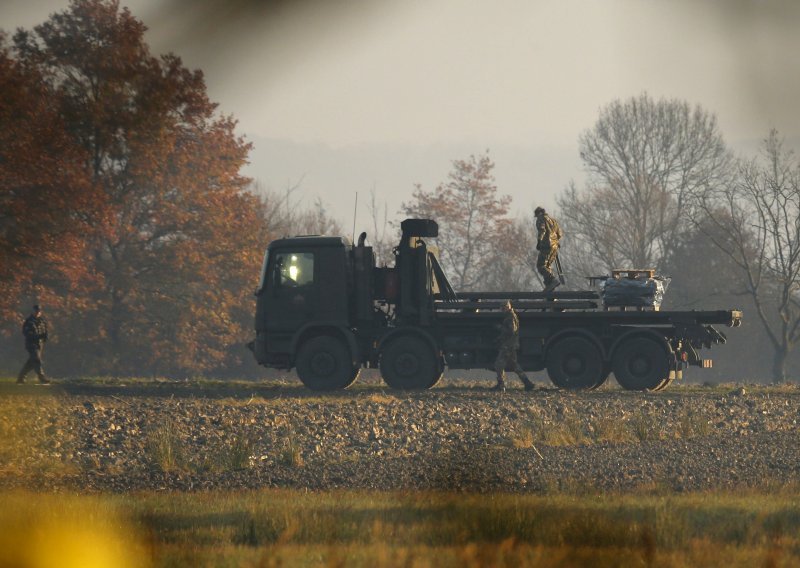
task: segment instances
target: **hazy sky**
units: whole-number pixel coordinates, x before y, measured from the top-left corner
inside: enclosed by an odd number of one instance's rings
[[[554,196],[572,179],[583,180],[577,142],[580,133],[594,125],[599,109],[613,100],[649,92],[652,97],[681,98],[717,114],[725,139],[738,151],[749,152],[775,126],[800,150],[800,1],[516,0],[371,0],[122,0],[149,28],[148,39],[155,54],[172,51],[182,56],[189,67],[204,69],[211,98],[240,120],[240,131],[256,144],[247,172],[276,190],[303,179],[298,197],[310,201],[320,196],[349,228],[356,190],[363,206],[371,187],[394,213],[418,181],[427,189],[444,180],[454,160],[490,149],[500,192],[511,194],[518,214],[527,214],[533,204],[554,205]],[[8,31],[18,26],[31,27],[67,6],[66,0],[0,0],[0,27]]]

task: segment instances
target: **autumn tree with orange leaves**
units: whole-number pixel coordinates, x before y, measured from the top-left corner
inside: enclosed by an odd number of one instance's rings
[[[267,238],[261,202],[245,190],[249,181],[238,173],[248,155],[249,145],[235,133],[235,120],[217,113],[215,104],[208,99],[202,72],[187,70],[176,55],[152,56],[144,40],[145,26],[114,0],[72,0],[68,9],[29,31],[16,32],[13,43],[14,66],[41,77],[40,85],[63,124],[64,151],[56,151],[56,171],[73,172],[79,200],[70,203],[80,221],[92,224],[93,231],[80,232],[86,236],[71,256],[89,264],[87,271],[96,281],[70,293],[82,304],[65,303],[55,319],[61,351],[81,355],[80,362],[71,359],[71,372],[182,375],[207,372],[233,363],[244,354],[240,347],[251,334],[252,307],[251,288]],[[57,250],[48,243],[39,249],[43,256],[26,265],[19,279],[28,281],[51,265],[47,258]],[[20,181],[3,179],[3,196],[9,191],[30,194]],[[12,216],[15,221],[37,217],[26,204]],[[102,223],[87,213],[103,211]],[[57,224],[69,227],[72,219]]]
[[[51,92],[37,68],[24,68],[2,45],[6,39],[0,34],[0,323],[18,328],[19,308],[27,309],[34,301],[65,309],[68,304],[83,308],[81,291],[97,282],[91,270],[87,240],[104,223],[102,201],[84,165],[87,157],[83,148],[70,137],[60,116],[52,104]]]
[[[413,195],[413,201],[402,204],[402,211],[406,216],[436,219],[439,226],[438,242],[442,264],[456,291],[477,290],[491,285],[494,272],[513,260],[504,254],[511,243],[513,223],[507,216],[512,197],[506,195],[498,196],[493,173],[494,164],[487,153],[479,156],[472,155],[466,160],[455,160],[447,181],[439,185],[432,191],[425,191],[418,184]]]

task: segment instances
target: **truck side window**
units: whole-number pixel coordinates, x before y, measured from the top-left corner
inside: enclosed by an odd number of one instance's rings
[[[276,283],[281,287],[287,287],[291,288],[310,285],[314,283],[314,254],[306,252],[293,252],[283,253],[276,254],[274,268],[276,272]]]

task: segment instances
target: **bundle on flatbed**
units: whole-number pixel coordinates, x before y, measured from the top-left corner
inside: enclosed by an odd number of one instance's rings
[[[641,269],[621,270],[613,270],[611,276],[600,282],[600,294],[605,307],[630,307],[659,309],[670,281],[667,277],[656,275],[654,269]]]

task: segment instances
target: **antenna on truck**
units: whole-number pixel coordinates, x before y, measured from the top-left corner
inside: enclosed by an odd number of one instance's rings
[[[356,190],[355,194],[354,215],[353,227],[352,236],[352,241],[354,244],[355,240],[355,231],[356,225],[357,209],[358,193]]]

